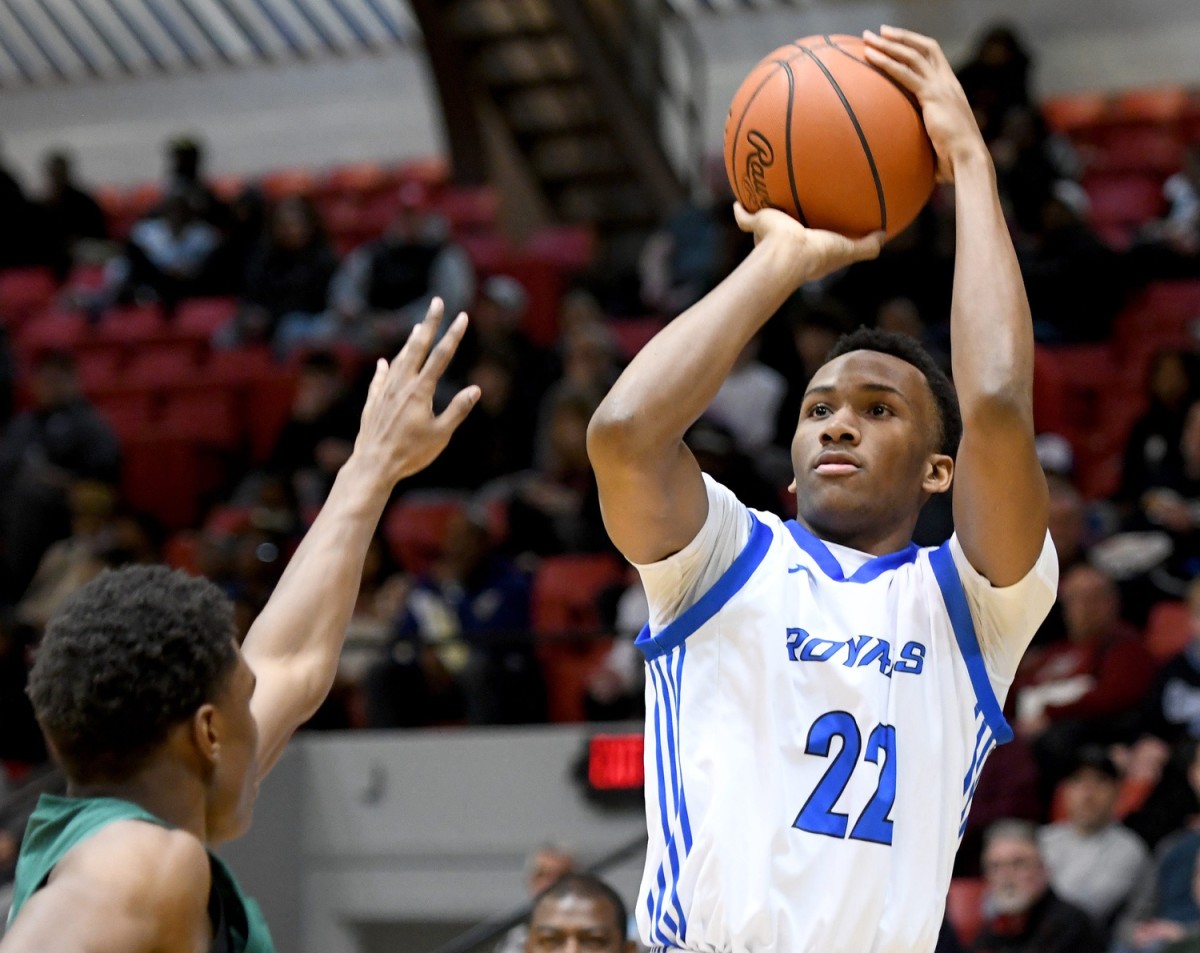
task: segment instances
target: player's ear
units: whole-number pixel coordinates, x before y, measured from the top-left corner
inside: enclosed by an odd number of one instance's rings
[[[198,708],[191,719],[191,730],[192,740],[204,761],[210,765],[214,765],[220,759],[220,733],[216,708],[210,703],[205,703]]]
[[[954,468],[954,461],[952,457],[946,454],[934,453],[927,458],[927,469],[922,486],[923,490],[931,495],[947,492],[952,484]]]
[[[797,486],[795,478],[789,483],[787,490],[788,493],[794,495],[797,491]]]

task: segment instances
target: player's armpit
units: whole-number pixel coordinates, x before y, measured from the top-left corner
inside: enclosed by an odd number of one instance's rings
[[[190,953],[208,951],[212,939],[207,907],[211,881],[209,862],[204,846],[192,835],[136,821],[124,821],[113,824],[67,853],[45,886],[28,900],[0,942],[0,953]]]

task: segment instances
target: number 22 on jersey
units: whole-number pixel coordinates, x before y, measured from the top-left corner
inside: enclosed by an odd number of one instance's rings
[[[891,845],[893,824],[889,817],[896,793],[896,736],[894,726],[878,724],[871,731],[863,752],[861,732],[853,716],[843,711],[832,711],[821,715],[810,728],[805,749],[806,754],[829,758],[833,739],[840,739],[841,747],[794,821],[793,826],[800,830],[841,839],[847,838]],[[873,795],[847,834],[849,815],[833,810],[857,767],[861,753],[864,762],[877,766],[878,782]]]

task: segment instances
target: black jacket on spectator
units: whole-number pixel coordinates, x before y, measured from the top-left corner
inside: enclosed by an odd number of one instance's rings
[[[315,314],[325,310],[329,283],[337,267],[337,260],[332,250],[322,243],[315,243],[297,251],[290,251],[268,244],[261,245],[247,264],[244,297],[247,301],[264,309],[275,319],[292,312]]]
[[[1061,899],[1049,890],[1025,915],[995,917],[985,923],[972,948],[973,953],[1098,953],[1106,947],[1090,918],[1084,911]]]

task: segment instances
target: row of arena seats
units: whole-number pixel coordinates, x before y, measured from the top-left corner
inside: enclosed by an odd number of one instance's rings
[[[532,577],[531,618],[533,644],[546,681],[549,719],[555,722],[584,721],[583,698],[588,677],[611,649],[613,633],[603,629],[597,606],[603,592],[627,583],[627,570],[613,553],[550,556],[540,560]],[[393,502],[383,519],[383,536],[391,556],[407,572],[416,576],[428,570],[439,555],[450,520],[468,505],[463,496],[438,493],[414,493]],[[200,535],[188,529],[173,534],[163,549],[169,565],[195,572],[199,564]],[[234,534],[250,524],[250,508],[223,506],[212,509],[205,522],[204,533],[211,538]],[[503,538],[506,525],[505,506],[496,502],[489,507],[489,525],[494,538]]]
[[[1164,213],[1164,202],[1161,186],[1166,177],[1180,169],[1186,147],[1200,142],[1200,90],[1179,85],[1129,90],[1114,94],[1090,91],[1052,96],[1041,105],[1049,127],[1071,139],[1086,166],[1082,183],[1090,199],[1092,225],[1115,247],[1125,247],[1139,225]]]
[[[1090,499],[1113,495],[1119,483],[1122,451],[1131,425],[1145,410],[1145,382],[1148,365],[1155,352],[1165,348],[1196,349],[1200,317],[1200,280],[1154,282],[1132,299],[1117,317],[1110,341],[1101,344],[1037,347],[1035,354],[1034,411],[1037,431],[1059,433],[1069,440],[1075,453],[1078,480],[1081,489]]]

